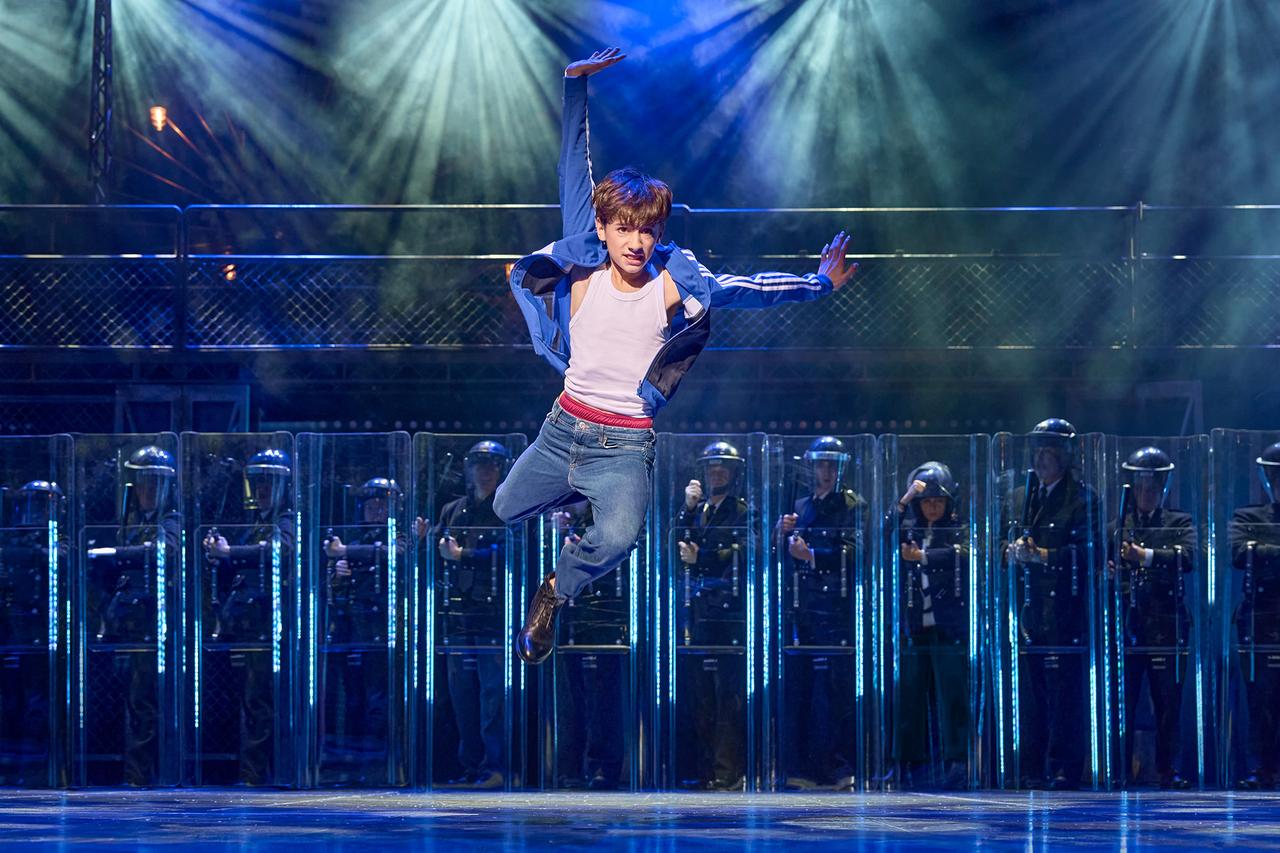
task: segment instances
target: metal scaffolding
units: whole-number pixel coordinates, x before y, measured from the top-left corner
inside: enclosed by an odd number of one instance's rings
[[[108,199],[112,163],[111,142],[111,129],[113,106],[112,77],[113,64],[111,0],[94,0],[93,49],[91,73],[91,113],[89,133],[89,176],[93,193],[93,203],[106,204]]]

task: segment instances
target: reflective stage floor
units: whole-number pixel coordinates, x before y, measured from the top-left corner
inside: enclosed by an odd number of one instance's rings
[[[1034,793],[813,795],[671,794],[461,794],[317,791],[295,792],[194,789],[186,790],[0,791],[0,844],[9,850],[92,845],[100,848],[173,850],[190,844],[204,850],[280,850],[322,846],[352,850],[561,850],[795,850],[834,844],[841,850],[902,851],[947,849],[1274,850],[1280,847],[1280,795],[1211,793],[1071,794]]]

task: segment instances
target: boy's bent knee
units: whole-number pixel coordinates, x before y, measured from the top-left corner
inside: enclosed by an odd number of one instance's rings
[[[515,516],[519,511],[518,507],[512,506],[509,497],[510,492],[506,487],[505,481],[498,485],[494,495],[493,509],[498,518],[506,524],[511,524],[518,520]]]

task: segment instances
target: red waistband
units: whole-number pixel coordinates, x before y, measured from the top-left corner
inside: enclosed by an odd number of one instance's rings
[[[653,422],[652,418],[639,418],[615,414],[592,407],[573,398],[563,391],[558,401],[564,411],[576,417],[599,425],[630,428],[635,429],[647,429],[652,427]]]

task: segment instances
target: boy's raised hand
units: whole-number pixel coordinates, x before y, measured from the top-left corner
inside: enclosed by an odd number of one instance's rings
[[[850,237],[843,231],[835,236],[832,241],[823,247],[818,273],[827,277],[832,281],[833,290],[838,290],[851,278],[858,268],[858,264],[854,262],[846,263],[845,253]]]
[[[567,66],[565,70],[565,77],[588,76],[622,61],[626,55],[618,47],[610,47],[605,49],[594,52],[588,59],[576,61]]]

